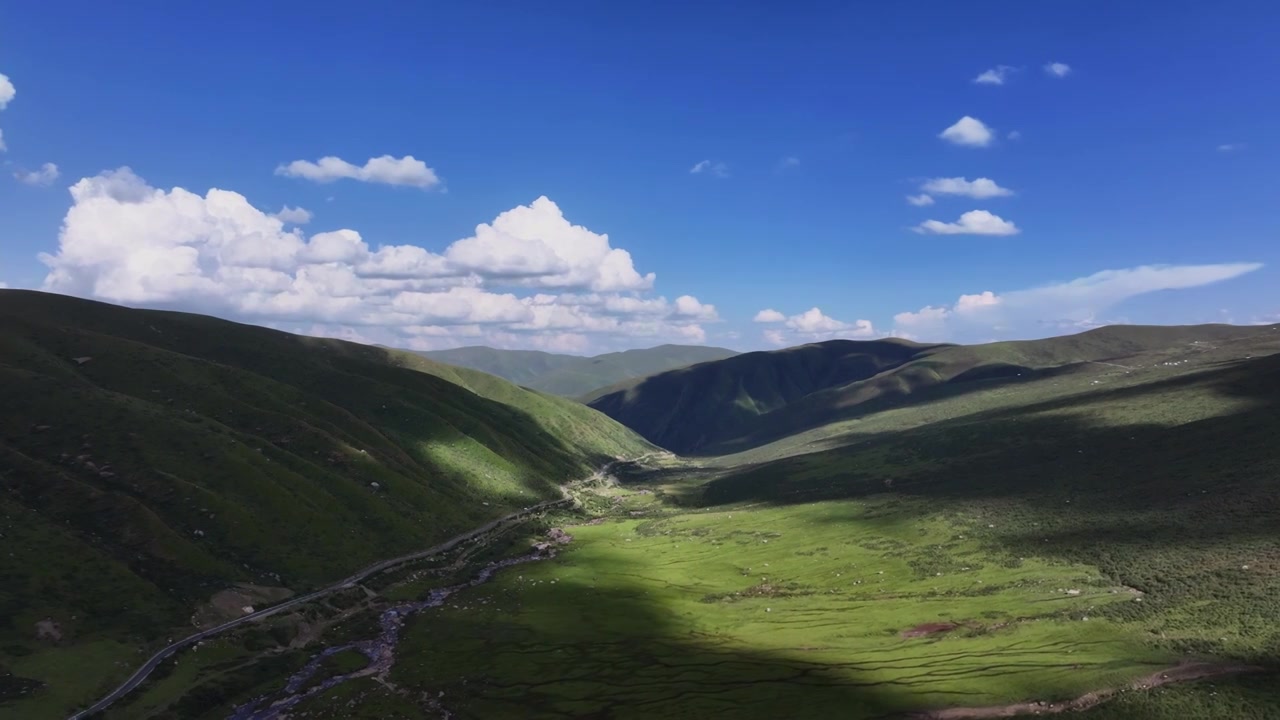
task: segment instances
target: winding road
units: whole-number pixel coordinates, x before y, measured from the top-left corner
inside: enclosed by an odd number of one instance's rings
[[[103,711],[143,683],[160,663],[184,648],[247,623],[256,621],[309,602],[335,592],[350,588],[370,576],[401,564],[422,559],[447,552],[462,544],[475,539],[507,523],[520,520],[551,508],[572,503],[573,499],[566,488],[561,488],[562,499],[542,502],[494,520],[465,533],[457,535],[431,548],[373,564],[338,582],[323,588],[188,636],[172,643],[155,654],[116,689],[89,707],[70,716],[68,720],[81,720]],[[598,469],[590,478],[601,477],[622,460],[617,460]]]

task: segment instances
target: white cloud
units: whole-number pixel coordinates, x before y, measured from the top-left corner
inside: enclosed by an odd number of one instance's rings
[[[933,205],[935,202],[934,198],[927,194],[921,194],[917,195],[909,195],[905,197],[908,203],[914,206],[921,207]]]
[[[1044,71],[1049,75],[1053,77],[1062,78],[1071,73],[1072,69],[1069,65],[1059,62],[1051,62],[1043,66]]]
[[[314,326],[329,328],[329,334],[355,332],[371,341],[394,346],[442,347],[467,339],[517,347],[622,346],[637,338],[658,341],[701,342],[705,335],[702,323],[718,321],[716,307],[684,294],[672,300],[649,294],[655,275],[637,273],[626,250],[612,247],[607,236],[567,222],[557,204],[544,197],[500,214],[492,223],[477,226],[476,234],[435,251],[414,245],[372,247],[355,229],[340,229],[306,235],[299,229],[287,229],[281,218],[259,211],[241,194],[214,188],[202,196],[177,187],[167,191],[151,187],[126,167],[77,181],[71,188],[73,203],[63,222],[57,252],[39,256],[49,268],[45,290],[136,305],[190,309],[302,331]]]
[[[308,223],[313,217],[313,213],[301,207],[290,207],[286,205],[272,216],[287,224],[295,224],[299,225]]]
[[[0,152],[4,152],[8,149],[3,136],[3,131],[4,130],[0,129]]]
[[[993,130],[978,119],[969,116],[965,116],[940,133],[939,137],[955,144],[973,147],[984,147],[989,145],[993,138]]]
[[[1217,150],[1221,152],[1232,152],[1244,149],[1245,145],[1242,143],[1227,143],[1225,144],[1221,144],[1217,146]]]
[[[39,170],[29,171],[23,169],[19,169],[14,172],[14,177],[25,184],[42,187],[46,187],[52,184],[59,176],[59,171],[56,164],[52,163],[44,163]]]
[[[1013,191],[999,186],[996,182],[987,178],[978,178],[972,181],[961,176],[951,178],[935,178],[927,180],[921,187],[922,192],[940,195],[956,195],[979,199],[1008,196],[1013,195]]]
[[[727,165],[722,162],[707,160],[702,160],[695,164],[689,171],[692,174],[707,174],[719,178],[725,178],[729,176]]]
[[[1005,220],[985,210],[974,210],[962,214],[957,222],[947,223],[936,220],[928,220],[913,228],[916,232],[927,234],[955,235],[957,234],[1003,236],[1018,234],[1020,230],[1013,222]]]
[[[793,156],[787,156],[781,159],[778,164],[780,170],[797,167],[801,164],[800,160],[797,156],[791,155]]]
[[[320,183],[328,183],[343,179],[352,179],[363,182],[402,186],[411,186],[427,189],[441,186],[441,179],[424,162],[409,155],[397,159],[389,154],[369,159],[362,167],[333,156],[326,156],[315,162],[297,160],[277,167],[275,173],[279,175],[305,179]]]
[[[1153,292],[1193,288],[1238,277],[1261,268],[1259,263],[1228,263],[1212,265],[1184,266],[1144,266],[1128,269],[1103,271],[1070,281],[999,294],[990,291],[962,296],[951,306],[927,306],[915,312],[903,312],[894,316],[894,334],[930,340],[988,338],[995,334],[1010,337],[1023,337],[1076,331],[1104,324],[1099,317],[1109,309],[1130,298]]]
[[[16,95],[16,91],[15,87],[10,79],[7,75],[0,73],[0,110],[5,109],[9,103],[13,100]]]
[[[859,319],[853,322],[844,322],[826,315],[816,306],[807,311],[787,317],[774,310],[763,310],[755,316],[755,322],[784,323],[781,328],[765,330],[762,335],[767,342],[774,345],[781,346],[841,338],[856,339],[872,337],[876,334],[871,321]]]
[[[1010,74],[1011,74],[1017,69],[1007,65],[999,65],[994,68],[989,69],[983,72],[973,79],[975,84],[1003,85]]]
[[[689,295],[678,296],[674,304],[674,315],[680,317],[693,318],[706,321],[713,321],[718,319],[718,314],[714,305],[701,303],[697,298]]]
[[[1013,130],[1008,133],[1006,137],[1010,140],[1020,140],[1022,136],[1021,132],[1017,130]]]
[[[0,281],[0,289],[5,289],[9,288],[8,282]]]

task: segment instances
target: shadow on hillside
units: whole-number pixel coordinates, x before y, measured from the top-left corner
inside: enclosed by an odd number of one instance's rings
[[[1013,364],[997,362],[976,366],[940,383],[928,374],[914,373],[900,374],[895,370],[848,385],[821,390],[753,420],[754,432],[738,437],[719,437],[685,451],[691,457],[714,457],[746,452],[789,436],[823,427],[830,424],[867,417],[876,413],[907,406],[922,408],[932,403],[958,398],[974,393],[1043,381],[1087,371],[1100,364],[1124,368],[1114,363],[1085,361],[1047,368],[1034,368]],[[1277,328],[1259,328],[1256,334],[1234,339],[1233,342],[1256,343],[1260,354],[1276,351],[1274,343],[1280,333],[1266,332]],[[834,447],[854,441],[856,434],[813,443],[819,447]]]
[[[761,618],[737,630],[735,639],[702,631],[698,620],[656,601],[660,588],[639,580],[645,570],[617,553],[598,560],[599,582],[560,580],[521,588],[516,596],[494,601],[498,609],[469,620],[464,611],[428,611],[410,624],[391,680],[412,692],[443,693],[445,706],[458,718],[590,718],[598,720],[647,717],[680,718],[890,718],[920,707],[981,704],[988,690],[1012,699],[1045,697],[1044,679],[1070,670],[1076,661],[1053,646],[1028,646],[1012,641],[1005,650],[968,651],[925,640],[903,641],[902,646],[869,650],[844,662],[822,662],[821,648],[803,647],[773,650],[744,646],[755,636],[761,645],[777,645],[793,622],[803,627],[812,617],[787,618],[785,611],[765,614],[766,599],[751,601]],[[580,574],[586,559],[572,553],[566,559]],[[463,595],[456,602],[464,607],[476,602]]]
[[[1276,484],[1277,458],[1274,442],[1280,427],[1280,355],[1236,362],[1155,384],[1059,399],[1015,409],[999,410],[874,438],[855,447],[825,451],[745,468],[708,482],[699,502],[707,506],[757,501],[783,504],[886,494],[922,499],[918,512],[934,512],[976,501],[988,508],[1022,508],[1045,520],[1038,529],[1025,519],[1025,528],[1002,527],[1007,543],[1049,551],[1120,544],[1228,543],[1251,538],[1274,541],[1280,522],[1280,484]],[[1110,426],[1075,408],[1105,400],[1120,403],[1143,401],[1144,392],[1196,384],[1205,385],[1218,399],[1230,401],[1225,414],[1171,427],[1153,424]]]
[[[746,452],[792,435],[906,406],[919,406],[1003,387],[1040,381],[1081,371],[1089,363],[1078,363],[1058,367],[1037,369],[1014,365],[985,366],[961,373],[948,381],[911,388],[885,382],[877,383],[879,376],[865,380],[865,390],[851,392],[846,386],[822,391],[771,412],[764,427],[746,436],[722,441],[706,448],[699,448],[689,453],[689,457],[714,457]],[[849,441],[832,438],[815,443],[820,447],[837,447]]]

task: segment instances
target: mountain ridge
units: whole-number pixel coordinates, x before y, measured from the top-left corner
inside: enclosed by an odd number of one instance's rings
[[[637,431],[640,435],[676,453],[701,455],[732,453],[900,402],[917,393],[967,392],[976,383],[1009,382],[1084,362],[1105,362],[1180,343],[1210,342],[1244,336],[1258,330],[1251,326],[1211,324],[1190,326],[1107,326],[1072,335],[1032,340],[1006,341],[976,345],[924,344],[895,339],[864,341],[834,340],[778,350],[750,353],[621,383],[584,399],[588,404]],[[777,380],[778,372],[811,372],[787,359],[799,353],[811,356],[809,365],[819,368],[853,349],[868,356],[859,373],[843,376],[808,375]]]
[[[435,361],[485,372],[533,389],[565,397],[579,397],[620,382],[702,362],[722,359],[736,355],[736,351],[712,346],[665,344],[649,348],[633,349],[592,356],[580,356],[533,350],[506,350],[484,346],[472,346],[436,351],[414,351],[419,355]]]

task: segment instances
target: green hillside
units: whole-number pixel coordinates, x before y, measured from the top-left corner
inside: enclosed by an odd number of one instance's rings
[[[468,719],[594,717],[642,720],[651,717],[930,719],[1048,714],[1074,699],[1112,698],[1083,717],[1148,719],[1271,720],[1280,706],[1280,535],[1280,456],[1273,441],[1280,429],[1280,326],[1241,328],[1120,328],[1050,341],[986,346],[975,365],[1076,362],[1002,382],[975,382],[963,392],[914,393],[898,402],[733,455],[632,464],[582,496],[592,518],[566,515],[552,521],[574,537],[557,556],[503,572],[408,622],[388,684],[365,676],[302,699],[298,714],[318,718],[431,717],[415,699],[436,695],[451,717]],[[159,690],[119,709],[121,719],[132,709],[164,706]],[[262,694],[248,679],[236,687],[242,698]],[[1124,360],[1080,361],[1119,349]],[[273,698],[302,695],[275,682]],[[240,640],[227,639],[224,652],[245,654]],[[1195,678],[1152,691],[1128,688]],[[228,704],[197,717],[225,718]]]
[[[579,397],[617,383],[699,363],[723,359],[735,355],[734,351],[716,347],[673,345],[668,344],[646,349],[636,349],[587,357],[531,351],[507,350],[476,346],[439,351],[425,351],[417,354],[439,362],[479,370],[531,388],[566,397]]]
[[[915,344],[899,340],[831,341],[770,352],[750,353],[721,361],[655,375],[594,396],[589,404],[632,428],[655,443],[679,453],[705,455],[737,452],[908,401],[915,402],[986,389],[991,383],[1023,381],[1081,363],[1108,362],[1123,364],[1126,358],[1140,352],[1244,337],[1254,329],[1225,325],[1175,327],[1112,326],[1064,337],[969,346]]]
[[[481,373],[439,365],[408,353],[294,335],[195,315],[130,309],[43,293],[3,290],[0,294],[0,535],[0,679],[0,699],[10,692],[29,697],[28,717],[53,717],[118,680],[146,649],[192,625],[193,615],[216,593],[238,583],[300,591],[331,581],[373,561],[415,550],[516,508],[557,494],[557,484],[586,474],[611,457],[639,454],[650,447],[632,432],[576,402],[528,391]]]

